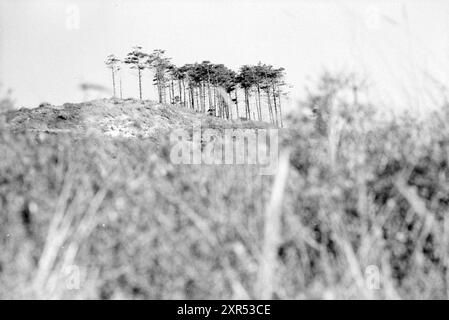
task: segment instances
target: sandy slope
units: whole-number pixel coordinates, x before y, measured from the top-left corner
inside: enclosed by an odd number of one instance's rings
[[[67,103],[61,106],[43,106],[33,109],[22,109],[6,113],[6,121],[12,130],[29,130],[53,133],[61,133],[68,132],[77,134],[90,133],[98,133],[113,137],[134,138],[132,137],[143,138],[152,137],[159,132],[178,127],[189,128],[193,126],[214,127],[267,127],[266,123],[231,121],[212,117],[178,106],[164,105],[149,101],[142,101],[131,99],[124,100],[110,99],[102,99],[76,104]]]

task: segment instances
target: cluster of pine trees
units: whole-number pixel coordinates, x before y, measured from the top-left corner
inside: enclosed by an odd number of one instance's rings
[[[255,65],[243,65],[237,73],[222,64],[214,64],[208,61],[204,61],[200,63],[188,64],[178,67],[171,63],[171,59],[165,56],[165,51],[158,49],[149,54],[144,52],[140,46],[135,46],[122,61],[113,55],[109,55],[105,62],[112,72],[113,93],[116,98],[118,85],[120,97],[122,99],[122,88],[120,72],[122,65],[126,65],[137,71],[139,91],[139,98],[142,99],[142,79],[145,70],[149,70],[157,89],[159,103],[179,104],[197,111],[207,113],[211,115],[228,119],[243,118],[250,120],[269,121],[274,124],[283,126],[281,103],[281,98],[284,93],[282,89],[285,85],[284,78],[284,68],[275,68],[270,65],[259,63]]]

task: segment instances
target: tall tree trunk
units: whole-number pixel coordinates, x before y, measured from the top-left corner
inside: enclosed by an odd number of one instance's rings
[[[183,100],[182,97],[182,85],[181,80],[178,79],[178,84],[179,98],[179,102],[181,105]]]
[[[167,87],[165,83],[163,82],[162,86],[163,90],[163,96],[164,104],[167,104]]]
[[[247,96],[246,91],[246,89],[243,89],[244,93],[244,98],[243,102],[244,104],[245,116],[243,117],[247,118],[247,114],[248,112],[246,102],[246,94]]]
[[[221,107],[222,111],[222,116],[223,118],[227,118],[228,117],[227,112],[226,106],[225,102],[224,97],[223,98],[220,94]]]
[[[183,94],[184,98],[183,103],[184,107],[187,107],[186,91],[185,81],[183,78],[182,80]]]
[[[229,100],[229,105],[228,103],[227,107],[229,114],[229,118],[231,119],[233,118],[231,106],[232,102],[232,98],[230,92],[228,92]]]
[[[270,118],[270,122],[273,123],[274,123],[274,117],[272,108],[270,92],[270,88],[268,86],[267,88],[267,99],[269,111]]]
[[[257,117],[256,119],[256,114],[255,116],[254,112],[253,110],[254,120],[255,120],[259,118],[259,111],[258,104],[259,106],[258,101],[258,96],[256,93],[254,96],[256,109]]]
[[[262,121],[262,117],[261,100],[260,87],[261,86],[257,85],[257,89],[258,105],[259,121]]]
[[[199,93],[199,108],[198,108],[200,112],[204,112],[203,109],[203,102],[202,87],[202,83],[199,83],[198,89]]]
[[[160,103],[164,102],[162,100],[162,90],[161,83],[159,77],[157,77],[156,80],[156,84],[158,95],[158,99],[159,103]]]
[[[224,117],[223,100],[221,94],[219,94],[218,99],[218,113],[219,117],[224,118]]]
[[[160,84],[161,92],[161,103],[165,103],[165,90],[164,85],[161,80]]]
[[[201,83],[199,83],[198,88],[198,99],[200,99],[196,102],[198,102],[198,108],[197,106],[198,111],[203,112],[202,96],[202,92]]]
[[[176,103],[175,102],[175,98],[174,87],[174,82],[172,77],[171,79],[171,83],[172,99],[172,104]]]
[[[247,97],[247,91],[245,87],[244,92],[244,96],[245,112],[245,117],[247,120],[248,116],[248,112]]]
[[[251,120],[251,113],[249,99],[249,92],[248,88],[245,88],[245,96],[246,108],[247,120]]]
[[[191,106],[194,111],[195,109],[195,90],[192,84],[192,83],[189,84],[190,88],[191,102]]]
[[[202,112],[205,113],[206,111],[206,86],[204,82],[202,82]]]
[[[184,106],[187,108],[192,108],[192,101],[190,89],[185,83],[183,79],[183,84],[184,96],[185,100],[184,101]],[[187,96],[186,94],[187,92]]]
[[[276,94],[274,83],[272,84],[273,92],[273,99],[274,103],[275,115],[276,126],[279,126],[278,115],[277,109]]]
[[[217,89],[215,85],[213,88],[213,106],[215,114],[216,117],[217,113],[216,115],[217,110]]]
[[[219,92],[216,96],[216,100],[214,104],[215,111],[215,115],[218,117],[221,117],[220,110],[220,96]]]
[[[208,89],[208,95],[209,109],[212,108],[213,104],[212,103],[212,97],[210,83],[209,81],[207,85]]]
[[[210,89],[211,83],[210,75],[210,71],[208,68],[207,73],[208,78],[207,83],[208,97],[209,109],[212,108],[212,104],[211,87]]]
[[[235,89],[235,99],[236,113],[236,117],[238,120],[240,116],[239,113],[238,98],[237,86]]]
[[[197,110],[200,111],[201,111],[200,97],[199,96],[200,87],[198,86],[199,87],[195,90],[196,100]]]
[[[279,105],[278,103],[279,107],[279,114],[281,127],[283,127],[283,119],[282,115],[281,102],[281,92],[279,86],[278,89],[278,97],[279,101],[278,99]]]
[[[162,103],[163,103],[163,94],[162,83],[161,85],[160,80],[158,80],[158,85],[156,86],[158,86],[159,102]]]
[[[166,86],[164,81],[162,79],[162,97],[165,105],[167,102],[167,86]]]
[[[222,112],[222,116],[223,118],[227,118],[227,112],[225,100],[223,96],[221,95],[220,94],[221,108]]]
[[[174,98],[172,94],[171,82],[169,82],[168,86],[169,96],[170,104],[174,104],[173,103]]]

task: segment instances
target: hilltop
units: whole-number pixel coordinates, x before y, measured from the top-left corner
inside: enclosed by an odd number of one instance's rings
[[[47,104],[31,109],[24,108],[5,113],[5,117],[8,128],[14,131],[33,131],[49,133],[99,134],[111,137],[126,138],[154,138],[174,128],[190,128],[198,126],[214,128],[224,128],[228,127],[239,128],[260,128],[269,127],[268,123],[252,121],[230,120],[209,116],[205,114],[196,112],[190,109],[175,105],[162,104],[147,100],[128,99],[124,100],[114,99],[101,99],[80,103],[66,103],[60,106],[54,106]]]

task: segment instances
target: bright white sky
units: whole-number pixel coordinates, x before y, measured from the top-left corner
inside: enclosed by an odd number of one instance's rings
[[[188,0],[180,1],[118,0],[0,0],[0,82],[14,90],[13,94],[19,106],[34,107],[44,101],[56,104],[81,101],[83,96],[77,85],[82,82],[95,83],[110,87],[110,74],[104,64],[105,57],[112,52],[122,58],[132,46],[138,44],[148,51],[158,48],[163,48],[176,64],[207,60],[217,63],[223,63],[235,69],[244,64],[255,64],[259,61],[287,68],[287,82],[293,85],[292,92],[293,101],[304,94],[304,87],[324,69],[356,71],[369,76],[373,85],[372,97],[396,108],[403,106],[419,108],[427,107],[437,94],[432,90],[435,81],[449,84],[449,1],[278,1]],[[124,95],[137,97],[137,80],[132,71],[126,70],[124,78]],[[156,99],[148,74],[143,85],[145,98]]]

